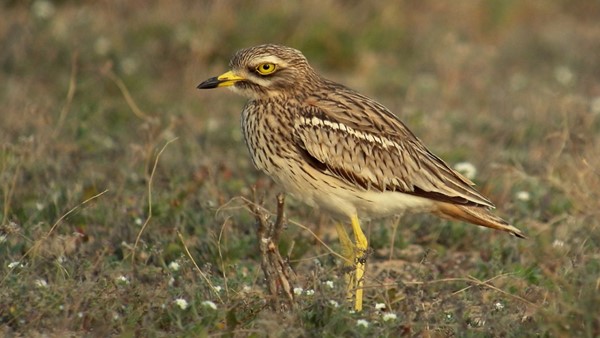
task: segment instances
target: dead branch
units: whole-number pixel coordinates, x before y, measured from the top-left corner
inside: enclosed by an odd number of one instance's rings
[[[293,291],[296,280],[296,276],[289,263],[289,259],[281,256],[278,246],[281,232],[285,226],[284,207],[285,196],[282,194],[277,195],[277,210],[275,222],[271,220],[271,213],[262,207],[262,202],[258,202],[254,190],[254,203],[248,203],[248,206],[255,216],[257,227],[256,231],[261,258],[261,268],[263,271],[270,296],[270,305],[273,310],[279,312],[289,309],[293,309],[295,305]]]

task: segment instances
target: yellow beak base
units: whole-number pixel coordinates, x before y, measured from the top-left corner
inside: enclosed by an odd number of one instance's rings
[[[231,86],[240,81],[245,80],[244,78],[239,76],[235,74],[231,71],[229,71],[217,77],[213,77],[208,79],[197,86],[198,89],[210,89],[220,87],[226,87]]]

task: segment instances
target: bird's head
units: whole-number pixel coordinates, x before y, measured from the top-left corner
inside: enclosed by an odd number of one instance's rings
[[[288,93],[301,86],[303,81],[315,81],[318,77],[300,51],[292,48],[278,45],[266,44],[239,50],[232,58],[229,64],[231,70],[221,75],[209,79],[197,85],[197,89],[208,89],[220,87],[230,87],[233,91],[250,98],[257,99],[278,96]]]

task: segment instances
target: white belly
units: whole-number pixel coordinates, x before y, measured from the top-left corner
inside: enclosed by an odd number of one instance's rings
[[[430,211],[435,204],[428,199],[404,193],[391,191],[381,192],[373,190],[366,190],[353,189],[345,183],[323,174],[311,168],[304,168],[312,175],[296,175],[289,172],[271,173],[272,177],[289,193],[308,204],[326,210],[338,217],[345,218],[356,214],[360,218],[378,218],[400,214],[405,211],[412,212],[423,212]]]

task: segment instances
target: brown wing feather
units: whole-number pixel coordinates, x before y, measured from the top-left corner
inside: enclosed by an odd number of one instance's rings
[[[452,169],[439,158],[430,152],[397,117],[384,107],[371,99],[345,88],[341,89],[336,85],[335,90],[329,89],[305,100],[303,107],[309,107],[302,110],[295,122],[295,135],[296,145],[307,161],[320,170],[345,182],[359,186],[364,189],[375,189],[381,191],[397,191],[455,204],[493,207],[492,203],[473,188],[473,183]]]

